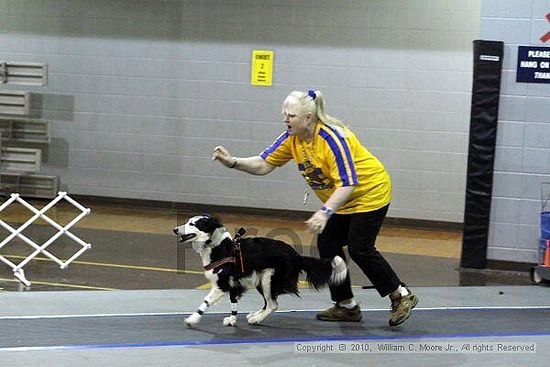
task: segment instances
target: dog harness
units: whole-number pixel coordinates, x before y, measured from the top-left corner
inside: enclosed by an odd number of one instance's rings
[[[204,266],[204,269],[207,271],[213,270],[213,273],[218,273],[222,266],[228,263],[232,263],[237,264],[237,257],[240,261],[241,269],[241,273],[244,273],[244,260],[243,255],[241,249],[241,237],[246,233],[245,229],[241,227],[237,232],[233,241],[232,255],[221,259]]]

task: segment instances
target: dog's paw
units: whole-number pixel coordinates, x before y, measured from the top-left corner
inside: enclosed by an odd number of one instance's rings
[[[188,317],[184,320],[185,324],[189,326],[192,326],[196,324],[200,321],[201,317],[201,315],[197,313],[194,313]]]
[[[265,319],[272,313],[266,310],[262,310],[255,313],[256,314],[248,318],[248,323],[254,325],[258,324],[265,320]]]
[[[251,320],[249,319],[256,316],[263,311],[263,309],[261,310],[257,310],[259,311],[252,312],[246,315],[247,320]]]
[[[232,327],[236,325],[237,320],[237,316],[231,315],[232,316],[225,317],[223,320],[223,325],[226,326],[232,326]]]
[[[249,318],[248,319],[248,323],[251,325],[255,325],[260,323],[263,319],[264,318],[260,318],[257,316],[253,316]]]

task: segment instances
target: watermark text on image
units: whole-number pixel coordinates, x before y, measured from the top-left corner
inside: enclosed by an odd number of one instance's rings
[[[496,342],[474,342],[448,341],[392,342],[354,341],[328,341],[326,342],[300,342],[294,343],[294,352],[297,353],[402,353],[472,353],[476,354],[491,353],[536,353],[536,343],[532,342],[512,342],[508,341]]]

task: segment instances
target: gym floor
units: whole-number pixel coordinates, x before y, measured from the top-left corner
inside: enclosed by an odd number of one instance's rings
[[[315,322],[314,312],[330,306],[328,291],[315,292],[302,285],[301,298],[286,296],[280,298],[280,310],[269,318],[264,326],[249,326],[242,315],[237,328],[225,328],[220,324],[229,302],[213,306],[196,329],[187,329],[182,319],[199,305],[208,288],[197,254],[190,249],[178,248],[172,229],[196,211],[129,207],[81,202],[93,212],[69,231],[93,246],[64,270],[46,257],[39,255],[25,266],[25,275],[33,285],[26,287],[13,277],[11,269],[5,264],[0,264],[0,328],[7,331],[0,336],[0,366],[57,366],[61,364],[88,366],[167,365],[201,365],[219,362],[225,365],[352,365],[368,359],[371,365],[398,363],[421,366],[454,365],[469,366],[492,365],[543,365],[550,353],[550,295],[545,285],[531,285],[528,272],[516,271],[459,269],[461,231],[384,226],[377,245],[403,280],[420,296],[421,301],[408,322],[397,328],[387,327],[388,300],[380,298],[373,289],[361,289],[370,283],[353,263],[350,268],[354,291],[363,309],[364,321],[356,324]],[[231,232],[243,226],[249,235],[273,237],[291,243],[304,255],[316,256],[315,240],[305,229],[301,219],[238,214],[220,211],[216,213]],[[311,353],[299,352],[300,346],[318,343],[361,343],[372,349],[386,343],[391,348],[398,344],[418,346],[426,341],[438,347],[445,343],[454,345],[493,346],[504,343],[534,346],[537,351],[508,353],[437,353],[433,351],[402,353],[385,350],[375,352]],[[0,255],[17,264],[33,252],[32,247],[15,238],[0,249]],[[58,232],[40,219],[22,233],[39,245]],[[16,228],[31,216],[28,210],[15,204],[0,213],[0,219]],[[47,249],[56,256],[65,259],[81,247],[66,236],[62,236]],[[45,214],[62,225],[69,223],[79,212],[71,206],[60,203]],[[240,311],[246,313],[262,306],[258,295],[249,291],[240,304]],[[10,232],[1,228],[0,236],[7,237]]]
[[[207,287],[198,256],[192,249],[178,247],[172,229],[189,217],[200,213],[182,210],[127,207],[81,202],[84,206],[91,209],[91,214],[80,221],[69,231],[93,246],[64,270],[45,256],[39,255],[24,267],[27,278],[33,283],[30,289],[21,288],[8,266],[0,265],[0,280],[5,290],[55,291],[80,289],[85,290],[180,289]],[[383,226],[376,245],[404,281],[411,286],[472,286],[495,285],[530,285],[529,273],[520,271],[506,271],[459,269],[459,260],[462,240],[460,231]],[[302,219],[216,212],[211,214],[217,215],[232,233],[242,226],[247,230],[247,235],[276,238],[292,244],[303,255],[317,256],[314,237],[306,230]],[[17,265],[35,250],[16,237],[0,249],[0,254]],[[39,244],[44,243],[58,231],[40,219],[23,231],[24,235]],[[16,228],[30,218],[32,213],[17,202],[0,213],[0,219],[11,224]],[[67,236],[63,235],[46,249],[61,259],[66,259],[81,247]],[[81,212],[63,201],[45,214],[61,225],[66,225]],[[354,285],[358,287],[368,285],[368,280],[352,262],[350,269]],[[0,238],[6,238],[10,233],[4,228],[0,228]],[[41,202],[32,202],[39,209],[45,204]]]

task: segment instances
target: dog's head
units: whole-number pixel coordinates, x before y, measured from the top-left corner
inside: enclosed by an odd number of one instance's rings
[[[218,219],[209,215],[198,215],[200,216],[195,216],[186,221],[186,223],[173,229],[173,231],[178,237],[178,241],[183,244],[192,243],[194,249],[198,251],[207,245],[213,242],[217,242],[213,237],[217,237],[215,234],[221,230],[226,231]],[[219,243],[213,243],[214,246]]]

